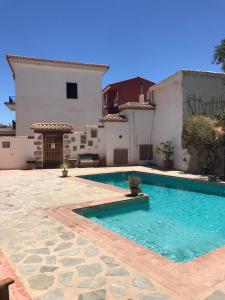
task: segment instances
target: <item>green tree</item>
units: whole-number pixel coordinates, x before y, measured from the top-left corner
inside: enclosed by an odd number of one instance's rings
[[[215,47],[213,59],[213,63],[217,64],[221,64],[221,69],[222,67],[223,72],[225,72],[225,39],[223,39],[220,44]]]

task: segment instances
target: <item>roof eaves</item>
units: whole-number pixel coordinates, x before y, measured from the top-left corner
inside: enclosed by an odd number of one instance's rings
[[[7,53],[6,57],[14,76],[15,79],[15,73],[12,64],[14,62],[34,63],[55,65],[61,66],[62,65],[72,67],[77,67],[94,69],[98,69],[105,72],[109,69],[109,65],[101,64],[85,63],[72,61],[56,60],[51,59],[39,58],[23,56],[8,54]]]

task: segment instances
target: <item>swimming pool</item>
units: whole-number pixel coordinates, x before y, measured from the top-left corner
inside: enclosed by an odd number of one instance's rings
[[[223,184],[211,183],[168,176],[164,176],[139,172],[121,172],[117,173],[83,176],[81,177],[91,180],[125,188],[128,188],[127,179],[131,173],[140,176],[142,180],[142,191],[150,195],[150,203],[146,201],[137,202],[133,201],[132,203],[124,201],[119,204],[110,204],[101,206],[97,209],[88,208],[78,211],[78,213],[105,227],[162,255],[175,262],[187,262],[225,244],[225,187]]]

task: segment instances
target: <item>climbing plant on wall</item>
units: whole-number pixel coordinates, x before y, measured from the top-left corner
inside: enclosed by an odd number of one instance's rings
[[[188,110],[191,115],[202,115],[215,116],[216,114],[224,112],[225,108],[225,99],[216,97],[213,97],[207,101],[203,101],[202,98],[198,98],[194,95],[189,95],[186,102],[187,104]]]

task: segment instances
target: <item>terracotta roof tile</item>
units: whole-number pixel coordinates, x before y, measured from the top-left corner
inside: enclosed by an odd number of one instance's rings
[[[69,132],[73,131],[73,126],[69,124],[65,123],[34,123],[33,125],[32,123],[31,129],[33,129],[35,131],[64,131]]]
[[[144,110],[154,110],[155,108],[155,106],[150,104],[147,102],[142,103],[134,102],[127,102],[127,103],[120,105],[119,108],[120,111],[127,109],[131,109]]]
[[[100,121],[105,122],[126,122],[129,120],[126,117],[126,116],[118,114],[109,114],[100,119]]]
[[[59,60],[40,58],[31,57],[15,55],[7,54],[9,55],[6,55],[7,60],[12,70],[14,75],[14,70],[12,66],[13,61],[14,62],[18,62],[33,63],[45,65],[61,65],[73,67],[78,67],[92,69],[97,69],[103,71],[107,71],[105,70],[109,69],[109,65],[101,64],[85,63],[81,62],[69,61]]]

